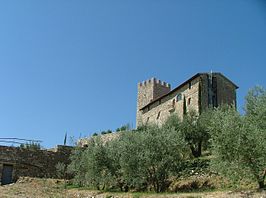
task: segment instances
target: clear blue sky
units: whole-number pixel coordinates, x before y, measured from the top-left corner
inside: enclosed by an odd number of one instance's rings
[[[74,137],[86,136],[98,131],[110,129],[114,130],[127,122],[135,126],[137,83],[153,76],[170,83],[174,87],[198,72],[207,72],[211,70],[223,73],[235,82],[240,87],[238,91],[238,106],[241,111],[247,90],[257,84],[266,87],[266,1],[262,0],[151,0],[51,0],[40,1],[32,0],[2,0],[0,6],[0,137],[16,137],[43,140],[43,146],[48,147],[63,143],[65,132]]]

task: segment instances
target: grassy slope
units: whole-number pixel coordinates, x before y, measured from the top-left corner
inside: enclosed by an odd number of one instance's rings
[[[151,198],[158,197],[164,198],[185,197],[210,197],[214,198],[223,197],[266,197],[266,191],[259,192],[253,191],[241,191],[237,192],[225,191],[200,192],[186,193],[165,193],[161,194],[147,193],[116,193],[95,191],[91,190],[69,189],[65,190],[62,188],[63,182],[59,180],[45,179],[25,178],[12,185],[0,186],[0,197],[3,198],[65,198],[80,198],[91,197],[102,198],[106,197],[130,198],[147,197]]]

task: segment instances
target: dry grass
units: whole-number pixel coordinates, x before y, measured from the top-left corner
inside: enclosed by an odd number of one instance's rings
[[[257,192],[259,191],[241,191],[237,192],[223,191],[185,193],[176,193],[172,194],[168,193],[163,194],[143,193],[109,193],[97,191],[89,190],[69,189],[65,190],[63,187],[63,180],[45,179],[30,178],[26,177],[19,180],[14,184],[4,186],[0,186],[0,198],[93,198],[109,198],[113,197],[122,198],[135,198],[144,197],[153,198],[157,197],[164,198],[174,198],[178,197],[191,198],[207,197],[208,198],[225,198],[229,197],[236,198],[244,198],[249,197],[262,198],[266,197],[266,191]]]

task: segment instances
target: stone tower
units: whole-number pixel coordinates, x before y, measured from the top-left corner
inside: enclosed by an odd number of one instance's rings
[[[170,92],[171,88],[170,84],[162,81],[155,78],[151,78],[151,79],[145,81],[138,84],[138,89],[137,108],[137,126],[139,126],[142,124],[141,115],[140,109],[142,108],[151,102],[157,99]]]

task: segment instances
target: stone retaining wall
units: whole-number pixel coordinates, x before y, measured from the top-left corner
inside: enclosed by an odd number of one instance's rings
[[[21,176],[40,177],[52,178],[56,178],[56,166],[59,162],[67,164],[70,162],[69,157],[71,153],[72,147],[66,146],[58,146],[52,150],[36,150],[16,147],[0,146],[0,183],[1,183],[4,165],[10,165],[13,167],[12,176],[12,180],[15,181]]]

